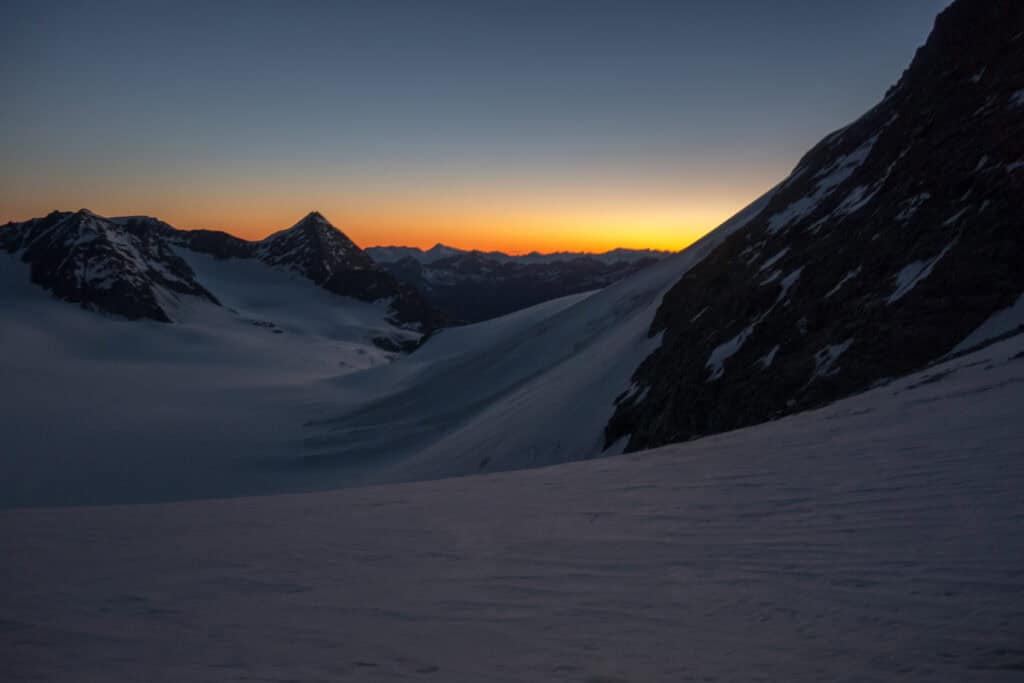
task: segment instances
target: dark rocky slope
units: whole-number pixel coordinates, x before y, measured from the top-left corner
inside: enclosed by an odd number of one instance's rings
[[[157,231],[133,231],[82,208],[76,212],[53,212],[45,217],[8,225],[0,230],[0,250],[19,254],[22,261],[30,264],[31,280],[65,301],[78,303],[90,309],[114,313],[133,319],[147,318],[163,322],[171,321],[166,308],[169,300],[179,294],[203,297],[215,303],[217,298],[196,281],[192,268],[173,251],[169,242]]]
[[[424,299],[416,288],[400,282],[376,263],[342,232],[329,223],[319,212],[312,212],[291,228],[278,232],[253,245],[255,257],[270,265],[298,273],[333,293],[366,301],[390,299],[397,322],[418,325],[426,332],[443,324],[445,318]]]
[[[253,243],[222,232],[205,230],[183,231],[153,217],[137,216],[108,219],[84,209],[75,213],[55,212],[45,217],[0,227],[0,247],[31,265],[32,280],[61,298],[94,309],[133,318],[147,318],[164,322],[171,321],[169,306],[177,294],[202,296],[216,303],[216,297],[200,285],[188,264],[173,251],[178,246],[219,258],[256,258],[277,269],[291,271],[334,293],[365,301],[388,300],[396,322],[429,332],[445,320],[414,288],[401,283],[377,265],[351,240],[315,211],[292,227]]]
[[[621,397],[606,430],[606,444],[627,437],[630,451],[745,426],[819,405],[918,368],[944,355],[991,314],[1013,304],[1024,290],[1024,4],[1015,0],[959,0],[939,15],[930,38],[883,101],[854,123],[824,139],[808,153],[758,216],[686,275],[664,298],[649,334],[664,334],[661,347],[637,369],[632,390]]]

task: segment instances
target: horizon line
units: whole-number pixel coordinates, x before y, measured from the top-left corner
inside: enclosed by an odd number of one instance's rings
[[[363,251],[370,249],[409,249],[425,253],[438,247],[451,249],[465,253],[498,254],[510,257],[536,256],[553,256],[563,254],[598,256],[604,255],[617,251],[640,252],[651,252],[669,255],[684,250],[687,246],[677,250],[652,247],[632,247],[618,246],[603,250],[585,250],[559,249],[552,251],[543,251],[536,249],[521,251],[494,249],[468,248],[459,247],[439,241],[426,248],[405,244],[372,244],[364,246],[358,244],[344,230],[333,223],[317,209],[309,211],[301,218],[290,226],[273,230],[261,238],[249,239],[229,230],[218,228],[194,227],[181,227],[149,213],[129,213],[113,215],[102,214],[87,207],[82,207],[73,210],[55,209],[41,216],[32,216],[23,220],[7,220],[0,228],[33,220],[56,213],[73,214],[85,212],[107,220],[135,218],[147,218],[162,222],[174,229],[185,232],[193,232],[202,231],[223,233],[243,242],[252,243],[261,242],[278,233],[292,229],[309,217],[315,215],[320,216],[334,229],[341,233]]]

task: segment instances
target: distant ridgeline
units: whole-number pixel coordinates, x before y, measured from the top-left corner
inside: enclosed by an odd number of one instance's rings
[[[650,336],[663,335],[661,345],[635,372],[633,389],[621,396],[605,434],[607,445],[626,437],[631,451],[748,425],[822,404],[921,367],[946,354],[994,313],[1018,303],[1024,288],[1024,2],[1013,0],[958,0],[938,16],[930,38],[883,101],[850,125],[830,135],[809,151],[756,217],[686,274],[666,295],[650,329]]]
[[[198,281],[187,262],[174,250],[182,248],[221,259],[255,259],[275,269],[296,273],[332,293],[365,301],[388,301],[395,323],[428,333],[442,326],[485,320],[561,296],[599,289],[656,261],[666,252],[618,250],[596,255],[564,253],[545,255],[510,256],[496,252],[467,252],[440,245],[428,251],[404,247],[378,247],[362,250],[317,212],[312,212],[295,225],[259,241],[247,241],[217,230],[180,230],[156,218],[141,216],[107,218],[84,209],[76,212],[54,212],[42,218],[0,226],[0,250],[14,253],[31,266],[31,280],[69,302],[131,318],[172,322],[174,301],[181,295],[198,296],[217,304],[217,295]]]
[[[400,281],[417,288],[433,306],[464,322],[475,322],[503,315],[544,301],[602,288],[652,264],[670,253],[661,251],[617,249],[601,254],[563,252],[552,254],[533,253],[521,256],[512,256],[499,252],[464,251],[439,244],[427,251],[406,247],[370,247],[366,252]]]
[[[21,223],[12,223],[0,228],[0,249],[14,253],[31,266],[31,280],[60,298],[93,309],[136,319],[144,318],[170,323],[175,301],[182,295],[193,295],[219,304],[215,294],[198,281],[192,269],[175,249],[185,249],[222,258],[256,259],[272,268],[292,272],[335,294],[364,301],[387,301],[396,324],[428,332],[445,323],[445,318],[425,301],[415,288],[401,283],[374,263],[358,246],[317,212],[310,213],[297,224],[257,242],[245,241],[223,232],[203,230],[183,231],[151,217],[105,218],[85,209],[75,212],[57,212]]]

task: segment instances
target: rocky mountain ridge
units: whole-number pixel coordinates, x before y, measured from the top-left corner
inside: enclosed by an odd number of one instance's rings
[[[609,265],[624,262],[629,263],[649,259],[661,259],[674,252],[664,250],[616,248],[605,252],[579,252],[565,251],[546,253],[534,251],[525,254],[513,255],[498,251],[466,250],[438,243],[426,251],[416,247],[398,246],[379,246],[369,247],[365,250],[377,263],[386,264],[410,258],[420,263],[427,264],[452,257],[470,255],[498,262],[512,262],[524,264],[534,264],[591,259]]]
[[[429,332],[444,320],[413,287],[400,283],[378,266],[358,246],[317,212],[312,212],[295,225],[259,241],[250,242],[219,231],[200,230],[182,231],[156,218],[141,216],[107,218],[85,209],[75,212],[54,212],[45,217],[0,227],[0,248],[30,264],[32,280],[60,298],[96,310],[135,319],[144,318],[171,323],[174,300],[181,295],[199,296],[218,304],[215,295],[197,281],[194,272],[175,250],[186,249],[224,259],[255,259],[275,269],[294,273],[333,293],[365,301],[388,301],[396,323]]]
[[[956,350],[957,343],[990,317],[1020,301],[1024,279],[1024,4],[1009,0],[959,1],[940,13],[931,36],[885,99],[855,122],[825,138],[806,155],[757,216],[690,271],[666,295],[649,331],[662,345],[638,367],[632,387],[620,397],[605,434],[607,445],[626,439],[630,451],[741,427],[817,406],[912,371]]]

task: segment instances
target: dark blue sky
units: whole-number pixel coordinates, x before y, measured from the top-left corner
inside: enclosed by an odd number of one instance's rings
[[[220,227],[253,237],[294,221],[316,207],[362,243],[447,241],[462,245],[517,249],[625,245],[683,246],[781,178],[812,143],[875,104],[908,63],[947,0],[828,2],[544,2],[529,0],[498,2],[374,2],[5,2],[1,11],[5,28],[0,189],[0,220],[21,219],[57,208],[88,206],[102,213],[154,213],[184,227]]]

